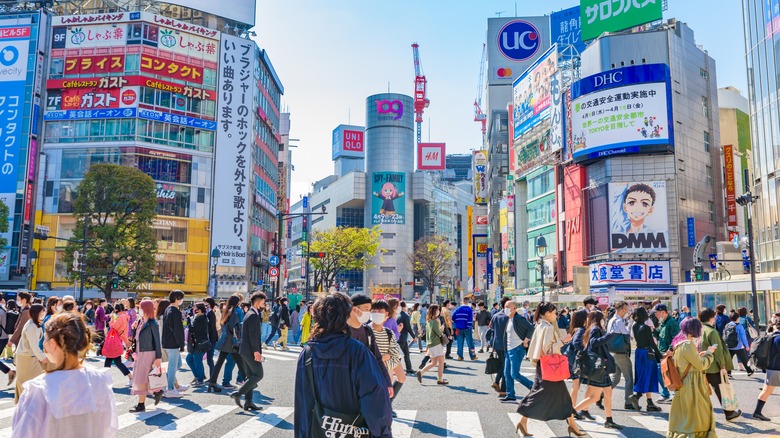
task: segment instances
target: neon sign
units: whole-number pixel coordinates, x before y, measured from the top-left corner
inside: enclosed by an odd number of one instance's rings
[[[389,100],[377,100],[377,114],[381,115],[390,114],[395,114],[394,120],[398,120],[402,117],[404,110],[403,103],[399,100],[387,101]]]

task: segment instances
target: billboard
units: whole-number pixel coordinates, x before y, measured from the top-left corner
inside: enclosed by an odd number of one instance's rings
[[[734,165],[734,156],[733,145],[723,145],[724,157],[724,168],[725,184],[727,213],[727,225],[735,227],[738,225],[737,217],[736,194],[736,187]]]
[[[618,2],[599,0],[581,0],[580,7],[581,11],[582,33],[583,40],[591,40],[606,32],[615,32],[662,19],[663,2],[659,0],[628,1]]]
[[[581,34],[581,21],[580,6],[579,5],[561,11],[550,14],[550,32],[551,44],[558,44],[561,56],[567,56],[564,46],[573,46],[577,53],[582,53],[586,47]]]
[[[101,75],[109,73],[120,73],[124,72],[125,64],[125,54],[107,55],[72,57],[66,57],[64,63],[64,75],[94,75],[92,74]]]
[[[669,261],[653,260],[655,261],[616,261],[593,263],[589,265],[590,275],[590,286],[594,287],[614,285],[650,286],[671,285],[671,267]]]
[[[197,11],[201,11],[230,19],[236,21],[254,26],[256,13],[256,0],[232,0],[224,1],[202,0],[166,0],[167,3],[193,9]]]
[[[516,140],[550,116],[551,92],[551,79],[557,71],[557,46],[553,46],[546,52],[513,82],[513,112],[512,116],[513,128],[513,140]]]
[[[516,77],[530,66],[536,58],[549,48],[549,19],[546,15],[537,17],[509,18],[488,18],[487,46],[488,85],[510,85]]]
[[[571,116],[573,159],[577,161],[626,154],[666,150],[674,145],[669,67],[665,64],[647,64],[620,68],[589,76],[572,85],[572,111]]]
[[[666,181],[633,182],[614,182],[608,184],[610,227],[610,248],[613,253],[665,253],[670,251]]]
[[[198,87],[190,86],[159,79],[155,79],[136,75],[131,76],[105,76],[97,78],[69,79],[50,79],[46,81],[46,86],[49,91],[48,95],[49,97],[47,106],[51,109],[60,105],[59,100],[63,94],[53,93],[53,90],[62,90],[83,88],[102,89],[107,89],[120,88],[128,86],[143,86],[173,93],[188,98],[208,100],[216,101],[216,92]]]
[[[231,76],[233,87],[221,87],[217,105],[218,111],[221,115],[217,129],[215,164],[214,193],[220,195],[213,197],[212,236],[213,246],[220,250],[221,256],[216,264],[220,266],[246,267],[249,243],[247,239],[250,227],[249,214],[251,187],[250,182],[252,170],[252,153],[251,142],[242,140],[252,135],[252,113],[253,91],[256,85],[252,74],[254,67],[254,41],[223,34],[220,44],[222,61],[219,70],[219,84],[224,84]]]
[[[374,172],[372,175],[372,225],[379,225],[394,224],[401,225],[405,224],[405,214],[406,174],[403,172]]]
[[[332,159],[334,160],[339,157],[365,158],[365,127],[346,125],[340,125],[332,131]]]
[[[115,108],[133,108],[137,106],[139,95],[139,86],[131,86],[131,87],[104,89],[92,89],[86,88],[68,89],[62,92],[59,96],[59,105],[47,105],[47,109],[58,110],[85,110]],[[52,98],[55,96],[48,96]]]
[[[445,143],[419,143],[417,146],[417,170],[445,170],[446,166],[445,160],[446,154],[446,147]]]
[[[487,151],[484,150],[474,151],[473,160],[473,171],[475,204],[487,204],[487,193],[488,189],[487,184],[487,166],[488,162],[487,155]]]
[[[127,28],[124,26],[116,26],[112,24],[100,24],[96,25],[78,25],[68,27],[65,33],[65,49],[94,48],[117,47],[126,45],[127,39]]]
[[[473,265],[473,243],[472,239],[474,226],[473,223],[474,216],[473,212],[474,206],[467,206],[467,255],[467,276],[471,279],[473,279],[474,272]]]
[[[170,78],[199,84],[203,84],[203,67],[186,64],[181,62],[157,57],[146,54],[141,54],[140,59],[140,71],[157,75],[161,75]]]

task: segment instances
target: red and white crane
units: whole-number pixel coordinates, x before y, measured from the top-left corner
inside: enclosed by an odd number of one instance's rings
[[[421,128],[423,112],[425,108],[428,108],[430,102],[427,96],[427,81],[422,68],[419,52],[419,45],[416,43],[412,44],[415,75],[414,109],[417,128],[416,132],[417,136],[417,143],[421,143]]]
[[[486,47],[484,43],[481,60],[480,69],[477,92],[477,96],[474,103],[474,109],[475,113],[474,122],[481,122],[481,128],[483,136],[483,143],[486,132],[486,123],[487,117],[481,107],[484,88],[485,67],[486,61]]]

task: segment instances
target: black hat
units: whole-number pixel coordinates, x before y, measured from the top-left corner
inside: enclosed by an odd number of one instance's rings
[[[668,309],[666,305],[664,304],[658,304],[654,307],[653,311],[655,312],[662,311],[668,312]]]
[[[372,302],[371,297],[370,299],[367,295],[360,293],[356,293],[350,296],[350,298],[353,306],[358,306],[364,304],[371,304]]]

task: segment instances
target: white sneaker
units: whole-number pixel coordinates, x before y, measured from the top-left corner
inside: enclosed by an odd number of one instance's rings
[[[182,396],[182,394],[178,391],[175,389],[171,390],[166,390],[164,393],[164,397],[169,398],[181,398]]]
[[[190,389],[190,385],[184,384],[180,384],[176,390],[180,393],[188,391]]]

